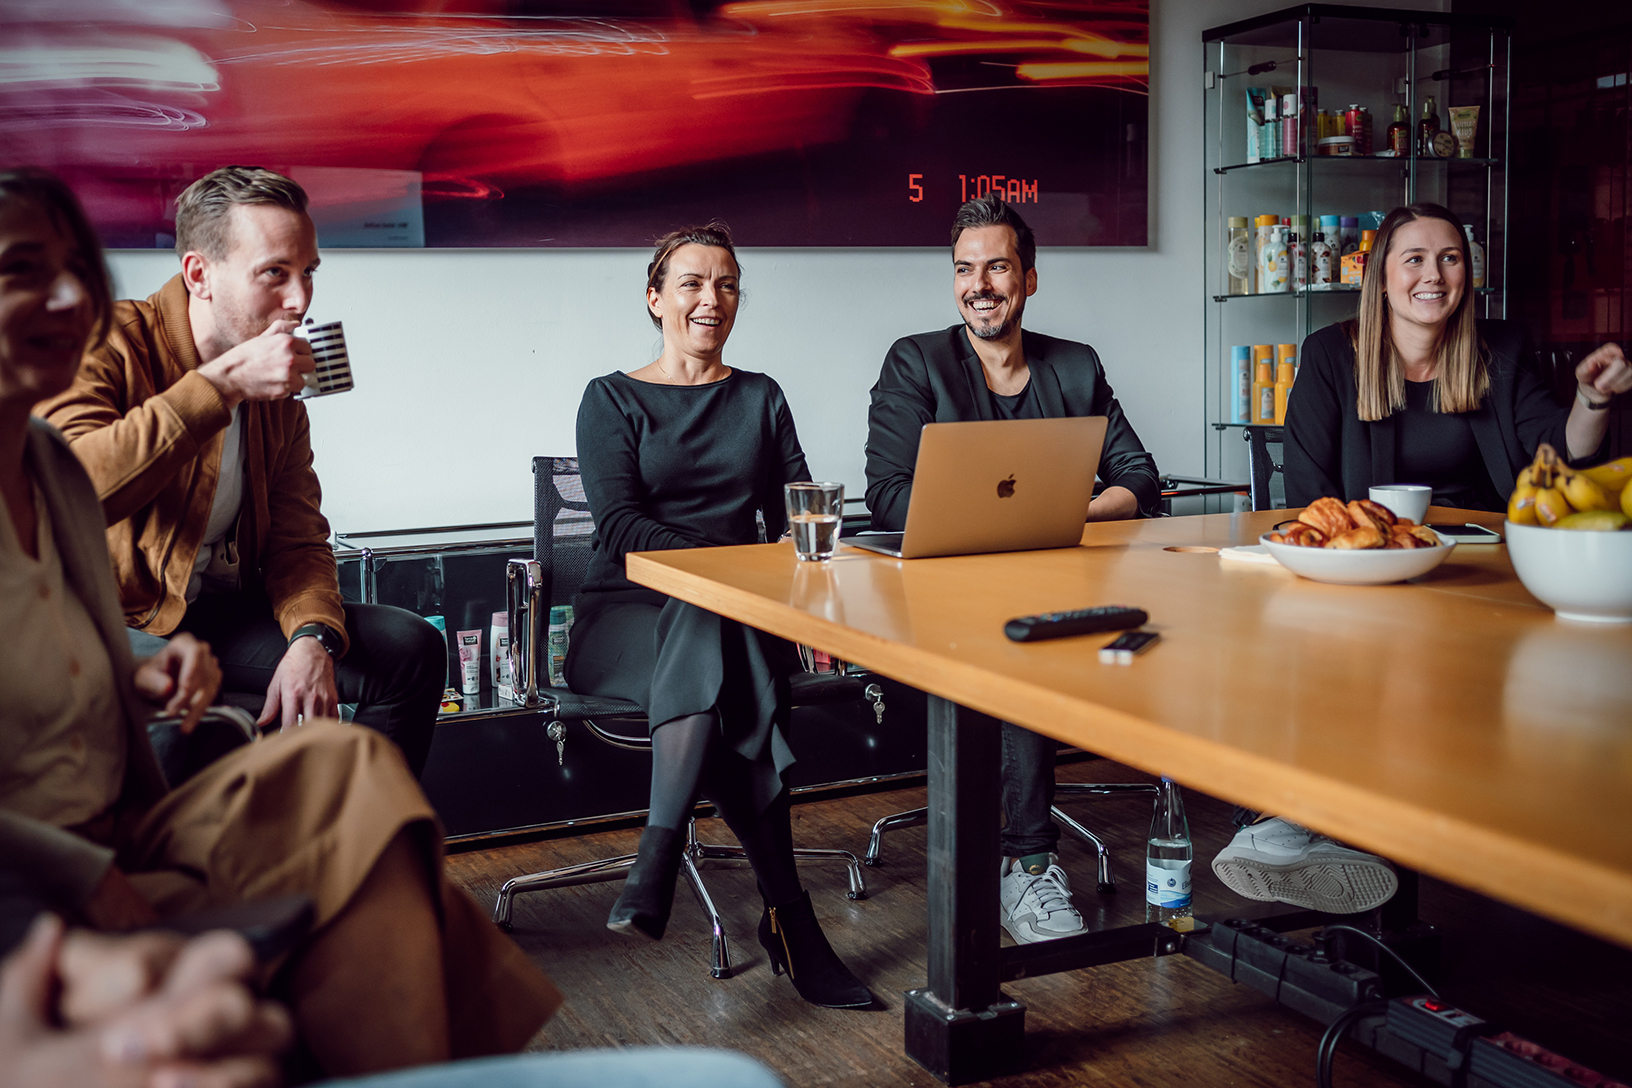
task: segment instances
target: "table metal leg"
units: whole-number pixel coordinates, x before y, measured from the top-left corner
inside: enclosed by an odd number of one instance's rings
[[[1000,747],[998,721],[931,694],[928,701],[928,986],[906,993],[905,1052],[944,1083],[961,1084],[1015,1072],[1023,1063],[1024,1006],[1007,998],[1000,989],[998,804]]]

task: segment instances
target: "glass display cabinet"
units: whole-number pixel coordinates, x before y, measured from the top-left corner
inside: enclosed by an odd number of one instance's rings
[[[1355,315],[1359,282],[1344,282],[1344,259],[1392,207],[1423,200],[1448,206],[1470,227],[1478,249],[1471,269],[1479,317],[1505,318],[1509,58],[1509,22],[1484,16],[1306,4],[1204,31],[1206,320],[1205,385],[1209,429],[1206,474],[1216,479],[1251,479],[1254,509],[1285,506],[1276,465],[1287,386],[1279,362],[1289,360],[1295,385],[1297,355],[1310,332]],[[1258,364],[1268,355],[1268,383]]]

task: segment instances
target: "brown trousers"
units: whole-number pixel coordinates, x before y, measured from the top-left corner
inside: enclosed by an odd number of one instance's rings
[[[430,806],[394,745],[371,729],[322,720],[248,745],[218,760],[115,833],[118,863],[161,916],[284,894],[303,893],[315,900],[317,929],[331,921],[353,897],[388,844],[406,828],[422,851],[432,887],[439,889],[443,963],[452,1057],[460,1058],[519,1051],[563,1001],[549,979],[443,875],[440,829]]]

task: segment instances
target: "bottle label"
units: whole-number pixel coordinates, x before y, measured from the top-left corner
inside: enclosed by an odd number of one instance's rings
[[[1149,904],[1169,909],[1181,909],[1190,907],[1192,898],[1191,889],[1191,860],[1147,858],[1146,873],[1146,897]]]
[[[1247,235],[1243,232],[1231,236],[1228,245],[1228,275],[1235,280],[1246,280],[1250,272],[1249,248]]]
[[[1274,390],[1273,385],[1266,385],[1261,387],[1259,392],[1258,417],[1257,422],[1272,422],[1274,417]]]

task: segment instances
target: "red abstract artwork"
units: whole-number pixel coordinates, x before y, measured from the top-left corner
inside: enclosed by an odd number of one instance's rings
[[[941,246],[958,203],[994,190],[1021,208],[1044,245],[1146,245],[1149,0],[5,0],[0,18],[0,164],[48,166],[72,181],[111,246],[169,246],[175,197],[189,181],[217,166],[237,162],[280,168],[307,185],[324,246],[637,246],[680,223],[723,217],[748,246]]]

